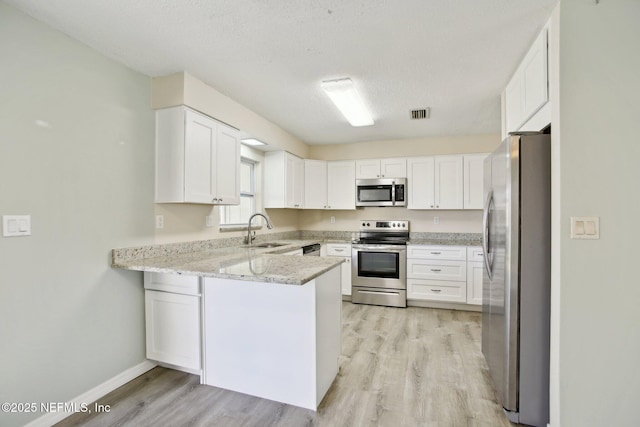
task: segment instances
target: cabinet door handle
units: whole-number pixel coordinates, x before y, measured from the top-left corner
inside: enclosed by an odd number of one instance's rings
[[[432,272],[441,272],[441,269],[431,269]]]
[[[436,293],[440,293],[442,291],[439,289],[431,289],[432,292]]]
[[[215,203],[219,200],[217,198],[213,198],[212,202]]]
[[[334,248],[334,251],[339,252],[344,252],[344,249],[338,248]]]
[[[224,200],[221,198],[217,200],[219,201],[217,202],[221,202]]]
[[[432,254],[437,255],[441,254],[441,252],[429,252]]]
[[[430,205],[431,208],[434,208],[434,205]]]

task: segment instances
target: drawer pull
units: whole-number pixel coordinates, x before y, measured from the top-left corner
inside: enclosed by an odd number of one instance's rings
[[[344,252],[344,249],[336,248],[332,249],[337,252]]]
[[[429,252],[432,254],[436,255],[440,255],[442,253],[440,252]]]
[[[432,272],[439,272],[442,270],[440,269],[431,269]]]
[[[432,292],[436,293],[440,293],[442,291],[439,289],[431,289]]]

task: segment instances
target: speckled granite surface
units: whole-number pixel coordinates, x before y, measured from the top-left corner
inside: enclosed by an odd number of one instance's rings
[[[482,235],[479,233],[416,233],[412,232],[410,235],[410,239],[409,244],[416,245],[429,245],[460,246],[482,246]]]
[[[148,271],[164,273],[174,273],[207,277],[212,277],[261,282],[279,283],[293,285],[302,285],[339,265],[343,260],[338,258],[287,256],[282,254],[316,242],[300,240],[291,241],[277,240],[285,245],[275,248],[260,249],[238,246],[170,254],[152,257],[139,257],[131,259],[113,258],[112,267],[140,271]],[[129,254],[136,247],[129,250],[123,249],[113,251],[124,251]],[[150,253],[142,249],[133,253],[137,255],[141,252]]]
[[[112,250],[112,267],[131,270],[182,274],[299,285],[303,284],[331,269],[343,261],[339,258],[285,256],[281,254],[315,243],[330,242],[349,242],[359,233],[348,231],[295,231],[258,235],[255,244],[268,241],[286,244],[276,248],[249,248],[242,245],[242,238],[237,237],[186,242],[117,249]],[[411,232],[409,244],[427,245],[481,246],[481,233],[417,233]]]

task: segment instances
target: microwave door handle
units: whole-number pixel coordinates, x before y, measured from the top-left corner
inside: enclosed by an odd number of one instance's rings
[[[396,203],[396,190],[395,181],[392,181],[391,186],[391,197],[392,205],[395,205]]]

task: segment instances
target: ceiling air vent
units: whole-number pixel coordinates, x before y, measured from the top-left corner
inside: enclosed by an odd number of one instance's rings
[[[410,118],[413,120],[421,119],[425,119],[429,118],[430,114],[430,110],[431,109],[428,108],[424,109],[419,109],[411,110],[410,114]]]

